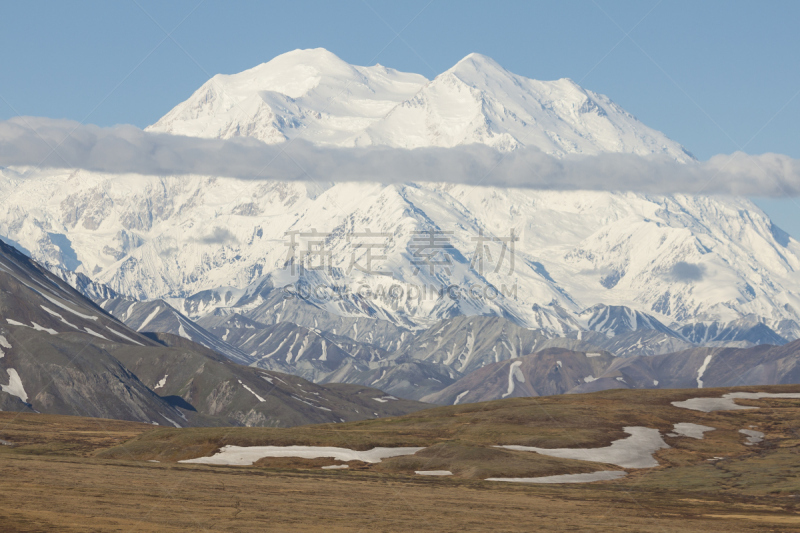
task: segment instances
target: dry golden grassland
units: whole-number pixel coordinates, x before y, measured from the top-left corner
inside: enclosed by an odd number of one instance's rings
[[[702,413],[674,407],[669,402],[700,396],[719,396],[732,388],[679,391],[607,391],[593,394],[519,399],[436,408],[393,419],[282,429],[252,428],[207,428],[169,429],[128,422],[43,415],[0,413],[0,438],[12,445],[0,446],[0,531],[647,531],[791,531],[800,529],[800,399],[736,400],[760,408],[755,410]],[[680,421],[716,427],[702,439],[664,437],[670,448],[656,452],[660,467],[636,470],[619,480],[576,485],[525,485],[483,481],[487,477],[525,477],[594,471],[619,467],[493,448],[497,444],[520,444],[547,447],[599,447],[626,436],[622,426],[651,426],[666,434]],[[175,460],[210,455],[224,445],[319,445],[366,449],[376,446],[427,446],[421,453],[370,464],[351,462],[349,470],[321,470],[337,460],[264,459],[249,467],[182,464]],[[749,447],[738,430],[752,426],[767,435],[763,443]],[[800,386],[739,388],[734,390],[800,392]],[[452,470],[453,477],[414,476],[414,470]]]

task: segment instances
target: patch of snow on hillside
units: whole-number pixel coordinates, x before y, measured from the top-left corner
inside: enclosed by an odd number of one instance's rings
[[[696,381],[697,381],[698,388],[703,388],[703,383],[702,378],[712,358],[712,354],[708,354],[705,358],[703,363],[699,369],[698,369]]]
[[[119,337],[131,342],[140,346],[144,346],[143,344],[123,334],[118,332],[111,328],[107,327],[106,328],[107,330]]]
[[[747,442],[744,444],[749,446],[763,442],[765,434],[762,432],[746,429],[742,429],[738,432],[747,436]]]
[[[673,432],[667,435],[672,437],[681,436],[697,439],[703,439],[704,433],[715,430],[717,428],[691,423],[678,423],[674,425]]]
[[[771,393],[759,392],[755,393],[743,392],[726,393],[720,398],[694,398],[683,401],[677,401],[671,402],[673,406],[698,411],[706,412],[732,410],[745,410],[756,409],[759,407],[739,405],[735,403],[734,399],[756,399],[771,398],[800,399],[800,393]]]
[[[25,390],[20,377],[16,370],[8,367],[7,372],[9,376],[9,385],[0,385],[0,389],[5,392],[21,399],[22,401],[27,403],[28,396]]]
[[[4,336],[0,335],[0,359],[2,359],[5,355],[5,354],[2,348],[4,348],[10,350],[12,347],[8,342]]]
[[[294,457],[310,459],[323,458],[331,458],[342,462],[359,461],[370,463],[378,463],[387,458],[414,454],[424,449],[424,447],[378,447],[364,451],[357,451],[344,448],[332,447],[302,446],[260,446],[244,447],[225,445],[215,456],[178,461],[182,463],[188,463],[222,465],[251,465],[260,459],[267,457]]]
[[[458,394],[454,401],[453,405],[457,405],[469,392],[469,390],[467,390],[463,392],[459,394]]]
[[[252,394],[262,403],[266,401],[265,399],[260,396],[254,391],[250,388],[247,385],[243,384],[241,380],[237,380],[239,383],[241,385],[248,391]]]
[[[609,446],[601,448],[568,448],[552,449],[515,445],[497,446],[504,448],[519,451],[530,451],[555,457],[614,464],[623,468],[648,468],[660,465],[652,455],[658,450],[669,447],[664,441],[657,429],[635,426],[628,426],[622,429],[631,436],[615,441]]]
[[[64,319],[62,315],[54,311],[43,305],[39,306],[45,311],[53,316],[57,318],[63,323],[75,329],[79,330],[81,329]]]
[[[100,338],[104,340],[110,340],[106,338],[106,337],[99,333],[94,331],[87,327],[83,329],[88,333],[96,337]]]
[[[523,362],[519,361],[516,361],[510,364],[509,370],[508,383],[508,388],[506,393],[502,395],[502,398],[505,398],[509,396],[514,392],[515,386],[515,378],[522,383],[526,382],[524,376],[519,368]]]
[[[87,315],[74,310],[59,301],[44,294],[40,293],[43,297],[55,305],[81,318],[88,320],[97,321],[99,317],[92,315]]]
[[[137,329],[137,331],[141,331],[157,316],[161,309],[158,305],[155,310],[149,315]]]

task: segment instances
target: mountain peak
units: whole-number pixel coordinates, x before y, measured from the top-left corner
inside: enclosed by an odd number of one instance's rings
[[[342,64],[349,65],[335,54],[324,48],[316,48],[312,49],[297,49],[282,54],[263,64],[291,64],[320,65],[322,66],[336,64]]]
[[[459,61],[446,72],[460,73],[465,72],[482,72],[484,73],[493,71],[497,72],[501,72],[507,75],[511,74],[493,59],[485,55],[478,53],[470,53]]]
[[[421,75],[401,72],[380,65],[355,67],[324,48],[292,50],[242,73],[216,76],[149,129],[193,136],[225,138],[248,135],[269,143],[281,143],[300,135],[314,143],[342,146],[385,145],[407,148],[483,143],[504,151],[531,145],[557,157],[570,153],[625,152],[643,154],[666,153],[679,162],[690,159],[681,146],[642,124],[604,96],[587,91],[568,78],[552,81],[537,81],[510,72],[488,56],[472,52],[431,82]]]

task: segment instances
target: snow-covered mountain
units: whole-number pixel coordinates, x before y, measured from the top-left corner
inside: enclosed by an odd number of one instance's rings
[[[301,135],[307,140],[323,144],[348,145],[369,126],[383,118],[398,104],[415,95],[428,81],[423,76],[401,72],[378,65],[371,67],[352,66],[325,49],[292,51],[240,74],[215,76],[194,93],[188,100],[178,105],[148,130],[208,138],[253,137],[268,143],[279,143]]]
[[[113,176],[87,172],[0,168],[0,235],[29,250],[34,258],[87,275],[125,296],[147,299],[162,298],[194,320],[214,312],[247,314],[256,308],[269,324],[287,320],[283,306],[289,306],[300,324],[327,316],[384,321],[410,330],[460,315],[496,315],[555,336],[606,327],[584,311],[602,303],[617,314],[608,324],[644,327],[713,342],[712,331],[728,331],[746,317],[788,339],[800,336],[800,244],[780,230],[750,201],[740,198],[577,191],[567,192],[492,188],[490,176],[484,186],[425,184],[404,184],[241,181],[210,176]],[[240,74],[214,77],[149,130],[208,137],[250,136],[272,144],[298,138],[333,146],[385,145],[406,148],[484,143],[504,151],[533,146],[553,155],[610,152],[666,155],[682,163],[692,158],[680,145],[642,124],[606,97],[583,89],[569,79],[541,82],[514,75],[484,56],[472,54],[433,80],[383,67],[354,67],[324,50],[293,51]],[[292,248],[287,232],[299,232],[295,264],[326,260],[326,270],[305,270],[304,281],[314,291],[301,297],[282,288],[299,280],[287,264]],[[435,256],[420,243],[439,238]],[[371,258],[374,272],[361,272]]]

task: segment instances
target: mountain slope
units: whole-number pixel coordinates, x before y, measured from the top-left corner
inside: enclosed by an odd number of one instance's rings
[[[682,147],[659,132],[646,127],[606,97],[583,89],[571,80],[565,79],[548,82],[533,80],[510,73],[490,58],[473,52],[425,86],[416,94],[393,109],[381,120],[371,125],[358,140],[359,144],[380,144],[408,148],[427,146],[451,147],[464,144],[481,143],[506,151],[525,146],[534,146],[549,154],[620,152],[647,154],[663,154],[682,162],[694,159]]]
[[[100,299],[97,304],[104,310],[114,316],[135,331],[142,332],[170,333],[190,340],[212,350],[240,364],[249,364],[254,360],[237,348],[225,342],[196,324],[162,300],[155,300],[144,302],[133,301],[121,298]]]
[[[194,93],[189,99],[175,108],[148,129],[154,131],[201,137],[226,138],[237,136],[251,136],[268,143],[282,142],[301,135],[306,139],[325,144],[344,144],[371,123],[381,118],[403,99],[413,96],[428,80],[419,75],[404,73],[378,65],[371,67],[358,67],[350,65],[325,49],[291,51],[263,64],[238,74],[215,76]]]
[[[612,364],[614,357],[606,352],[579,352],[558,348],[550,348],[537,353],[489,365],[469,374],[448,387],[438,392],[424,397],[427,402],[448,405],[479,402],[512,397],[548,396],[567,393],[583,383],[594,381],[594,376],[602,374]]]
[[[682,389],[724,387],[750,385],[774,385],[798,383],[800,379],[800,340],[782,346],[762,345],[744,349],[734,348],[696,348],[668,354],[624,358],[613,356],[607,352],[590,353],[551,348],[537,353],[488,365],[468,374],[440,391],[422,397],[423,401],[447,405],[494,400],[503,398],[593,392],[610,389]]]
[[[14,249],[0,241],[0,410],[32,410],[45,413],[120,419],[180,427],[200,425],[246,425],[285,426],[315,423],[332,423],[408,413],[423,408],[424,404],[391,398],[377,389],[347,385],[319,386],[297,377],[239,365],[216,352],[181,336],[154,333],[151,338],[129,328],[84,297],[65,282]],[[136,306],[146,309],[154,321],[159,315],[159,302],[138,302]],[[108,301],[130,312],[129,320],[138,317],[134,302]],[[201,331],[184,317],[189,332]],[[181,319],[173,310],[167,318]]]
[[[108,348],[125,344],[136,350],[154,349],[156,343],[133,332],[104,313],[65,283],[5,243],[0,242],[0,360],[0,405],[3,410],[31,410],[48,413],[121,419],[181,427],[189,424],[182,413],[150,390],[131,372],[109,353]]]
[[[143,382],[163,397],[186,411],[199,413],[206,419],[214,420],[216,425],[230,425],[282,427],[320,423],[333,423],[404,414],[425,408],[426,404],[390,397],[375,388],[336,385],[332,387],[317,385],[298,377],[237,364],[182,337],[159,333],[152,336],[170,348],[158,351],[145,352],[124,348],[115,349],[114,355],[141,378]]]

